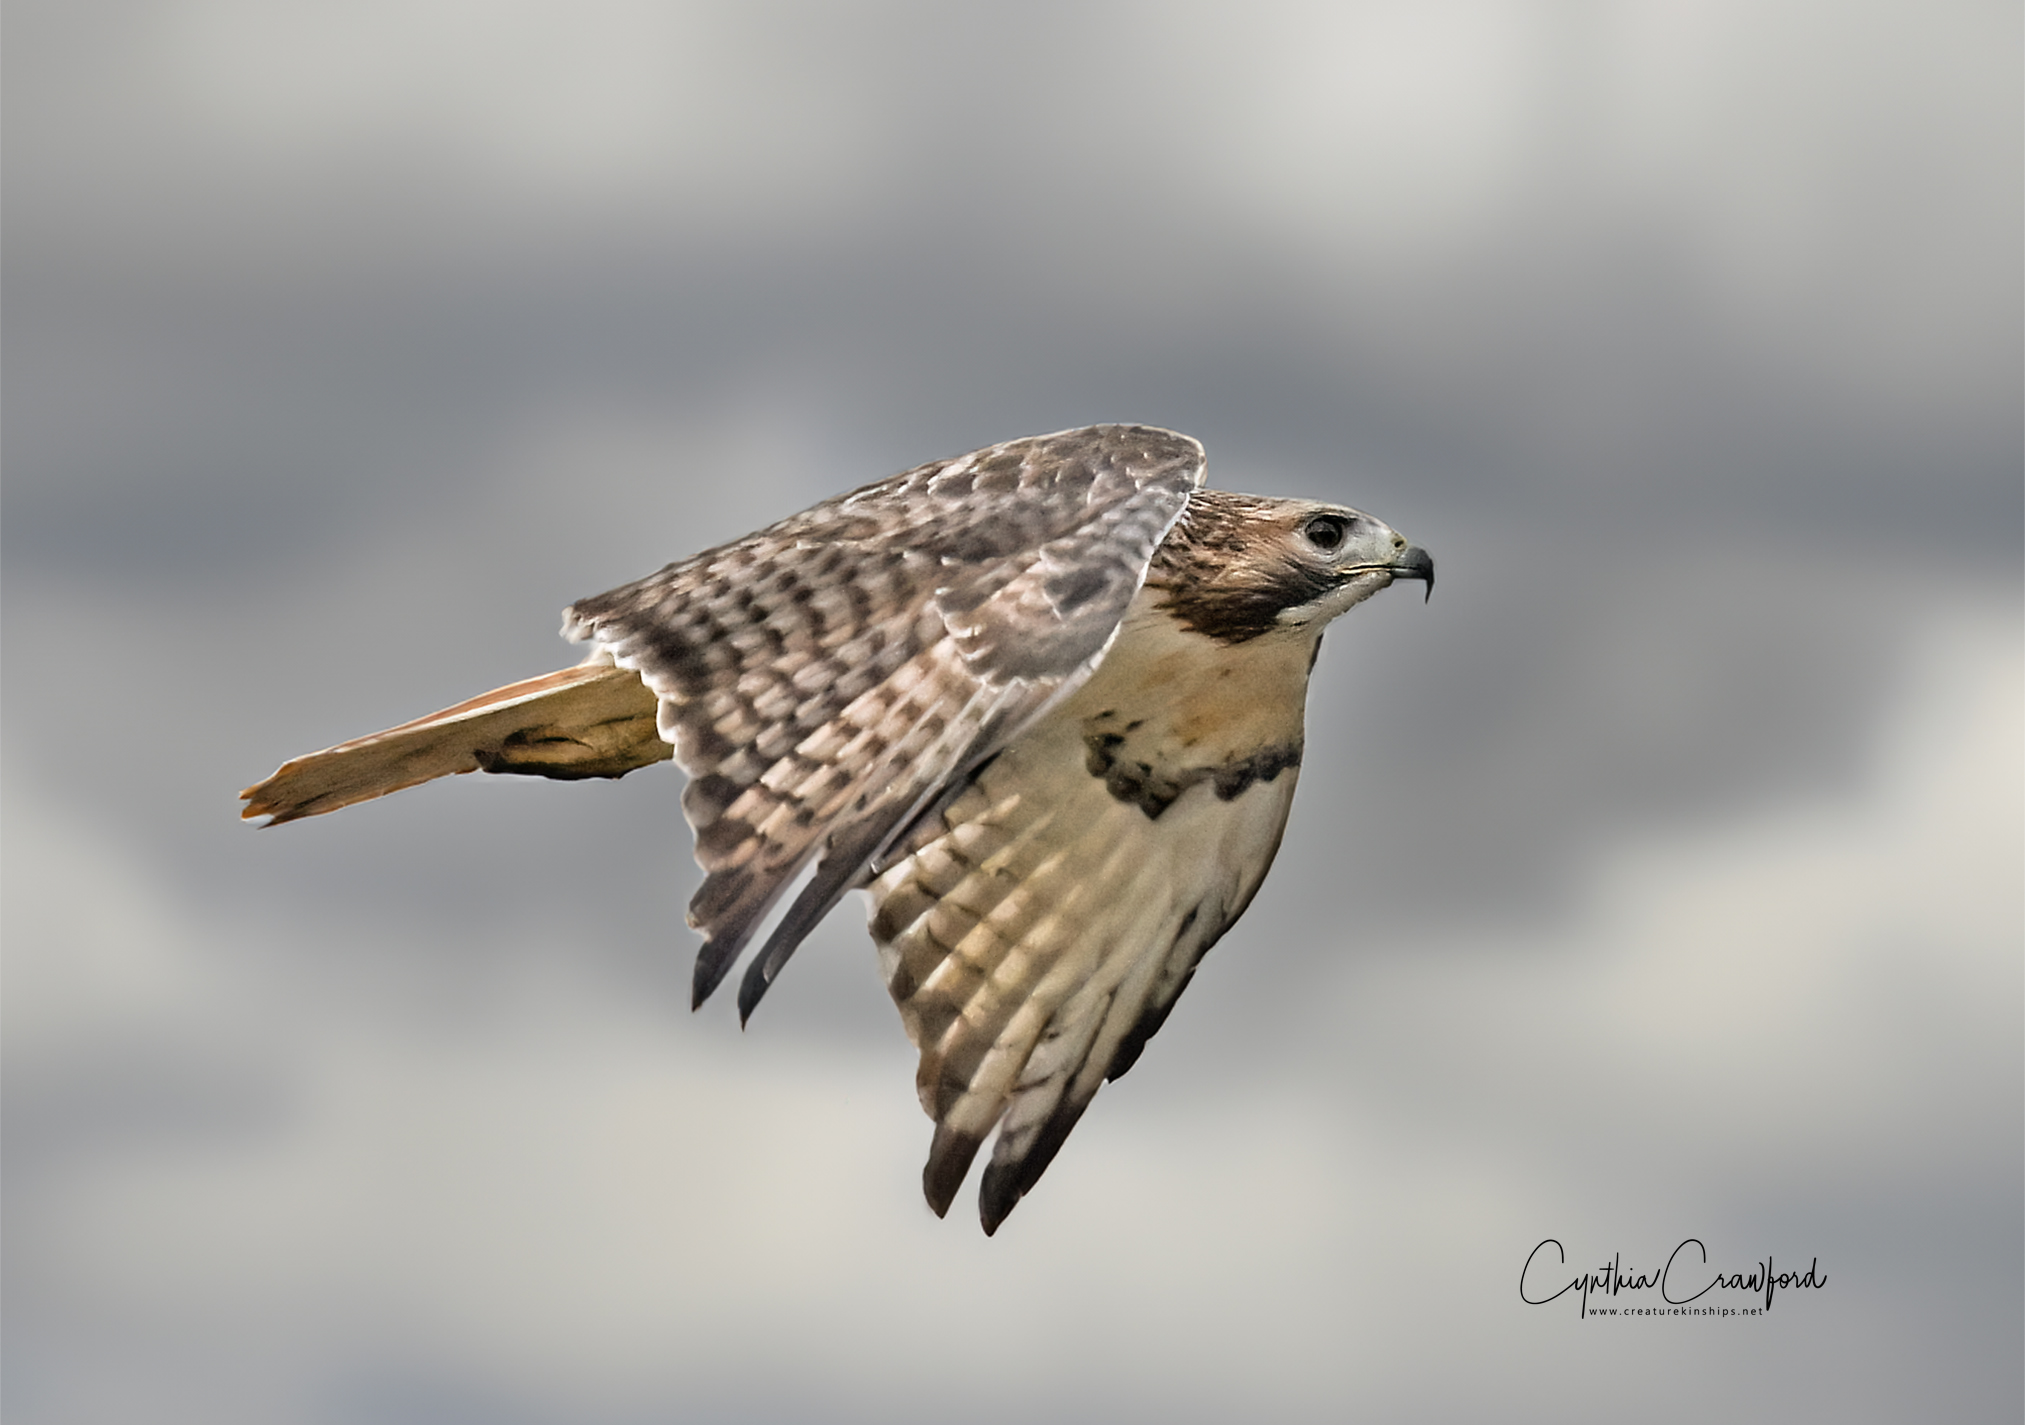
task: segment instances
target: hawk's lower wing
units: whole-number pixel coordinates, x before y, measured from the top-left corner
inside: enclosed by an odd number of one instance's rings
[[[1225,797],[1212,779],[1197,780],[1155,815],[1113,794],[1086,766],[1081,721],[1067,712],[1048,718],[986,766],[936,820],[910,838],[911,854],[872,883],[872,930],[891,993],[920,1055],[918,1087],[924,1109],[937,1122],[923,1188],[936,1213],[945,1213],[985,1136],[998,1132],[979,1198],[983,1225],[991,1233],[1043,1172],[1104,1080],[1124,1074],[1165,1018],[1204,954],[1242,913],[1267,873],[1284,828],[1298,772],[1290,765]]]
[[[800,940],[921,810],[1088,676],[1105,653],[1157,547],[1202,479],[1202,447],[1186,437],[1144,426],[1100,426],[1017,441],[917,469],[819,505],[778,525],[572,607],[564,628],[638,674],[659,700],[659,729],[692,779],[683,799],[706,876],[689,909],[690,922],[705,934],[693,981],[698,1004],[718,985],[787,885],[816,857],[816,871],[749,969],[739,1000],[748,1014]]]

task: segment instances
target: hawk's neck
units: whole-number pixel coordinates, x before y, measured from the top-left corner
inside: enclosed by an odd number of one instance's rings
[[[1138,595],[1109,653],[1090,680],[1054,715],[1079,726],[1089,774],[1105,779],[1114,794],[1157,817],[1177,795],[1202,781],[1226,801],[1299,766],[1302,749],[1306,688],[1320,629],[1282,627],[1236,643],[1192,629],[1174,615],[1161,591],[1149,588]]]

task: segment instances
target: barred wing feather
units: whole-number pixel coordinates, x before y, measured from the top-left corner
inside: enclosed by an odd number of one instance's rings
[[[801,939],[925,809],[1090,675],[1109,646],[1158,546],[1203,478],[1203,449],[1191,438],[1145,426],[1101,426],[1016,441],[916,469],[823,503],[770,528],[571,607],[563,630],[639,675],[658,700],[658,727],[691,779],[683,800],[705,876],[688,916],[703,936],[692,987],[698,1004],[720,983],[786,888],[813,859],[817,869],[748,970],[739,1003],[748,1015]]]
[[[902,849],[908,854],[873,883],[871,928],[890,991],[920,1056],[917,1084],[923,1108],[937,1123],[923,1187],[936,1213],[945,1213],[985,1137],[998,1132],[979,1198],[983,1225],[991,1233],[1039,1178],[1103,1082],[1124,1074],[1165,1018],[1205,953],[1242,913],[1262,881],[1280,842],[1298,773],[1290,763],[1227,798],[1210,778],[1189,786],[1156,816],[1114,794],[1084,766],[1083,729],[1094,684],[981,770],[966,789]]]

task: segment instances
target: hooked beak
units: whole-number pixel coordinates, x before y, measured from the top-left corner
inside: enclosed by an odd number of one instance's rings
[[[1405,580],[1421,580],[1425,586],[1424,603],[1430,599],[1434,582],[1434,566],[1431,556],[1423,549],[1417,546],[1408,546],[1394,559],[1389,567],[1394,581]]]

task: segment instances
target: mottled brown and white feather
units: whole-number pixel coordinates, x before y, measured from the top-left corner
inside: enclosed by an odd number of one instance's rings
[[[567,636],[591,640],[620,667],[635,670],[660,701],[659,726],[691,780],[683,800],[706,876],[690,907],[690,922],[705,934],[693,985],[698,1003],[719,983],[784,890],[813,858],[818,867],[749,970],[739,1001],[748,1014],[798,942],[889,843],[950,781],[1003,746],[1096,666],[1144,578],[1151,556],[1202,478],[1202,447],[1187,437],[1149,427],[1099,426],[1005,444],[921,467],[823,503],[765,530],[574,606],[564,615]]]
[[[916,1088],[937,1128],[923,1180],[931,1206],[945,1212],[983,1140],[998,1130],[980,1197],[982,1223],[992,1232],[1043,1171],[1103,1081],[1124,1074],[1171,1009],[1200,959],[1251,901],[1275,856],[1291,802],[1301,753],[1303,699],[1315,631],[1288,629],[1205,656],[1206,638],[1180,628],[1163,608],[1162,590],[1142,592],[1104,664],[1086,684],[974,776],[963,791],[898,849],[906,856],[872,883],[872,932],[891,993],[920,1055]]]

